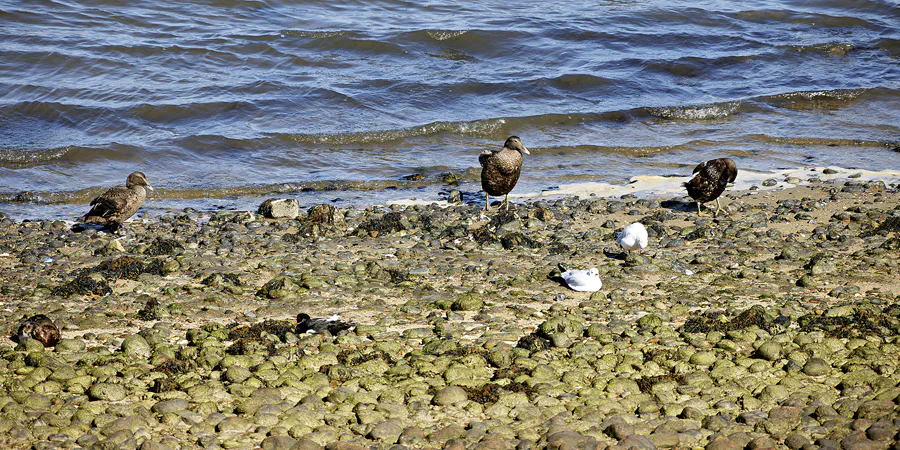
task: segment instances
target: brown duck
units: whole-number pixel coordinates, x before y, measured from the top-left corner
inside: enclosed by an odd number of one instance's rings
[[[117,229],[129,218],[136,213],[144,202],[147,194],[145,189],[153,190],[143,172],[133,172],[127,178],[125,186],[117,186],[109,189],[90,202],[92,209],[79,220],[85,223],[92,223]]]
[[[690,181],[683,184],[687,189],[688,195],[697,202],[699,216],[701,213],[701,204],[714,200],[716,200],[717,207],[714,213],[714,217],[722,209],[718,198],[724,191],[728,183],[733,182],[736,178],[738,172],[734,161],[729,158],[721,158],[703,162],[696,166],[693,171],[695,175]]]
[[[504,203],[509,210],[508,194],[515,186],[519,178],[523,161],[523,154],[530,154],[518,136],[510,136],[505,142],[503,148],[499,150],[486,150],[480,154],[479,161],[482,168],[481,178],[483,190],[486,194],[485,212],[489,209],[489,196],[505,196]]]
[[[53,347],[60,341],[60,331],[50,318],[42,314],[38,314],[31,317],[20,324],[17,333],[17,340],[20,342],[28,338],[32,338],[42,343],[46,347]]]

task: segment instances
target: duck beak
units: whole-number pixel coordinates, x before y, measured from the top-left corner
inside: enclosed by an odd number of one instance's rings
[[[154,191],[154,189],[151,185],[148,184],[144,186],[151,191]]]
[[[530,155],[530,153],[527,148],[523,145],[521,150],[522,150],[523,153],[527,155]]]

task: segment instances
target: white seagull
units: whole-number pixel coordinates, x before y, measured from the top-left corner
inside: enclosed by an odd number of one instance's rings
[[[561,277],[566,283],[568,287],[576,291],[583,292],[594,292],[600,290],[602,287],[602,282],[599,276],[599,272],[597,268],[593,268],[585,270],[580,270],[574,269],[570,270],[566,270],[561,273]]]
[[[624,231],[618,233],[616,241],[624,250],[629,251],[637,249],[642,253],[644,248],[648,245],[648,233],[645,227],[641,223],[637,222],[624,228]]]

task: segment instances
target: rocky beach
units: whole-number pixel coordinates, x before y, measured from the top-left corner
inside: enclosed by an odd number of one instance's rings
[[[121,237],[91,229],[78,234],[64,221],[14,221],[0,214],[0,303],[4,336],[0,342],[0,448],[47,449],[396,449],[813,448],[896,449],[900,424],[900,269],[900,195],[896,181],[861,180],[848,170],[844,179],[830,180],[810,171],[807,179],[771,180],[723,195],[727,214],[699,216],[687,197],[594,196],[533,199],[486,213],[476,204],[387,206],[348,210],[320,204],[292,218],[268,219],[255,212],[187,210],[128,223]],[[38,313],[51,317],[62,331],[62,340],[51,349],[32,339],[11,341],[21,320]],[[593,294],[570,291],[558,278],[557,264],[599,270],[604,288]],[[298,313],[324,318],[336,313],[357,327],[337,335],[294,333]],[[648,228],[651,243],[643,253],[624,254],[615,244],[615,233],[636,220]],[[768,191],[759,187],[785,181],[796,187]]]

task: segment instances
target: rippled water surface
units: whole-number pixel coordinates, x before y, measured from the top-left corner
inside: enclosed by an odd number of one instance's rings
[[[246,206],[260,197],[277,194],[295,197],[303,202],[378,203],[397,197],[438,198],[446,192],[446,172],[461,177],[463,192],[477,193],[477,154],[516,133],[531,150],[517,192],[529,192],[573,182],[622,180],[643,174],[686,174],[700,160],[728,154],[743,168],[759,170],[830,165],[871,169],[900,167],[900,7],[893,1],[670,2],[645,1],[583,2],[458,1],[448,2],[353,1],[40,1],[0,0],[0,209],[19,217],[74,217],[101,188],[123,182],[128,172],[141,169],[159,190],[147,208]]]

